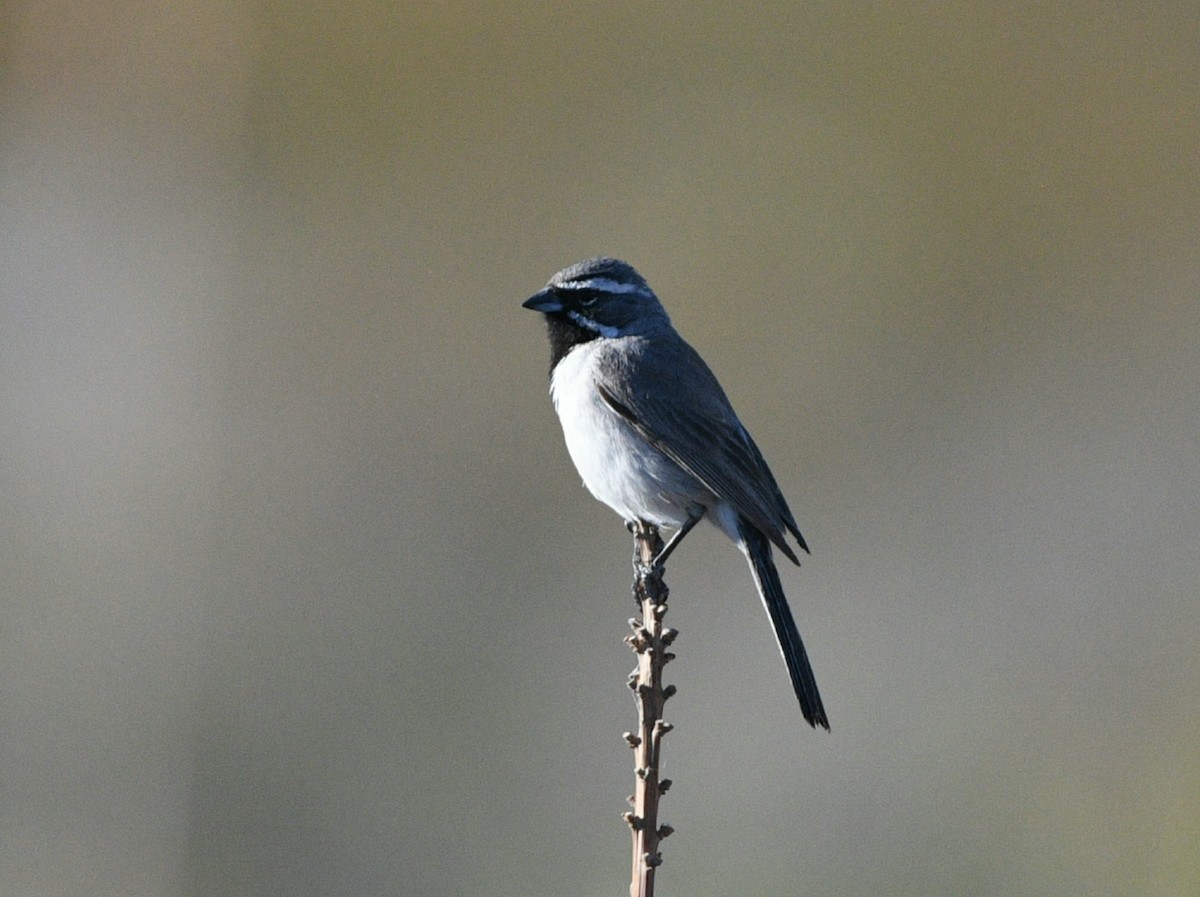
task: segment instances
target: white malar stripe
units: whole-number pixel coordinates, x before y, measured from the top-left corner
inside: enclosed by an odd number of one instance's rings
[[[645,293],[645,288],[637,284],[619,282],[608,278],[598,277],[583,281],[575,281],[558,284],[557,287],[563,289],[594,290],[599,292],[614,293]]]
[[[620,331],[617,328],[601,324],[584,316],[573,310],[566,312],[575,323],[582,327],[593,331],[606,338],[614,338],[618,336]]]

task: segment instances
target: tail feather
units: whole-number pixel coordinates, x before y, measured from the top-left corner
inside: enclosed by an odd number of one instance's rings
[[[819,725],[829,731],[830,727],[803,642],[790,610],[774,563],[768,538],[745,520],[739,520],[739,534],[761,597],[770,618],[782,654],[787,666],[804,719],[815,728]]]

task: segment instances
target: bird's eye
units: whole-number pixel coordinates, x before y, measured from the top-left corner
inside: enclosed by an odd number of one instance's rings
[[[578,303],[583,307],[591,307],[597,302],[599,297],[595,294],[585,295],[579,297]]]

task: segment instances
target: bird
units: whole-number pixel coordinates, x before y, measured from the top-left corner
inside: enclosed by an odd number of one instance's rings
[[[675,531],[652,563],[660,566],[700,520],[707,520],[734,542],[745,556],[783,656],[804,719],[813,727],[830,727],[807,653],[790,609],[773,558],[772,545],[796,565],[801,562],[788,537],[807,554],[808,547],[762,453],[737,416],[719,382],[701,356],[675,330],[661,302],[645,280],[629,263],[608,256],[582,260],[555,273],[544,287],[523,302],[523,307],[544,315],[550,346],[550,392],[570,456],[590,493],[621,516],[631,529],[641,523]]]

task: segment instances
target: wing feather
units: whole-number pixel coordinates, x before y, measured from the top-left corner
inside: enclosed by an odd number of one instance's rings
[[[715,376],[692,347],[673,333],[646,337],[624,337],[597,359],[597,387],[605,402],[645,439],[703,483],[713,493],[733,505],[739,515],[759,529],[793,561],[799,563],[796,554],[786,541],[785,530],[791,532],[805,552],[808,548],[770,470],[752,438],[739,421]]]

